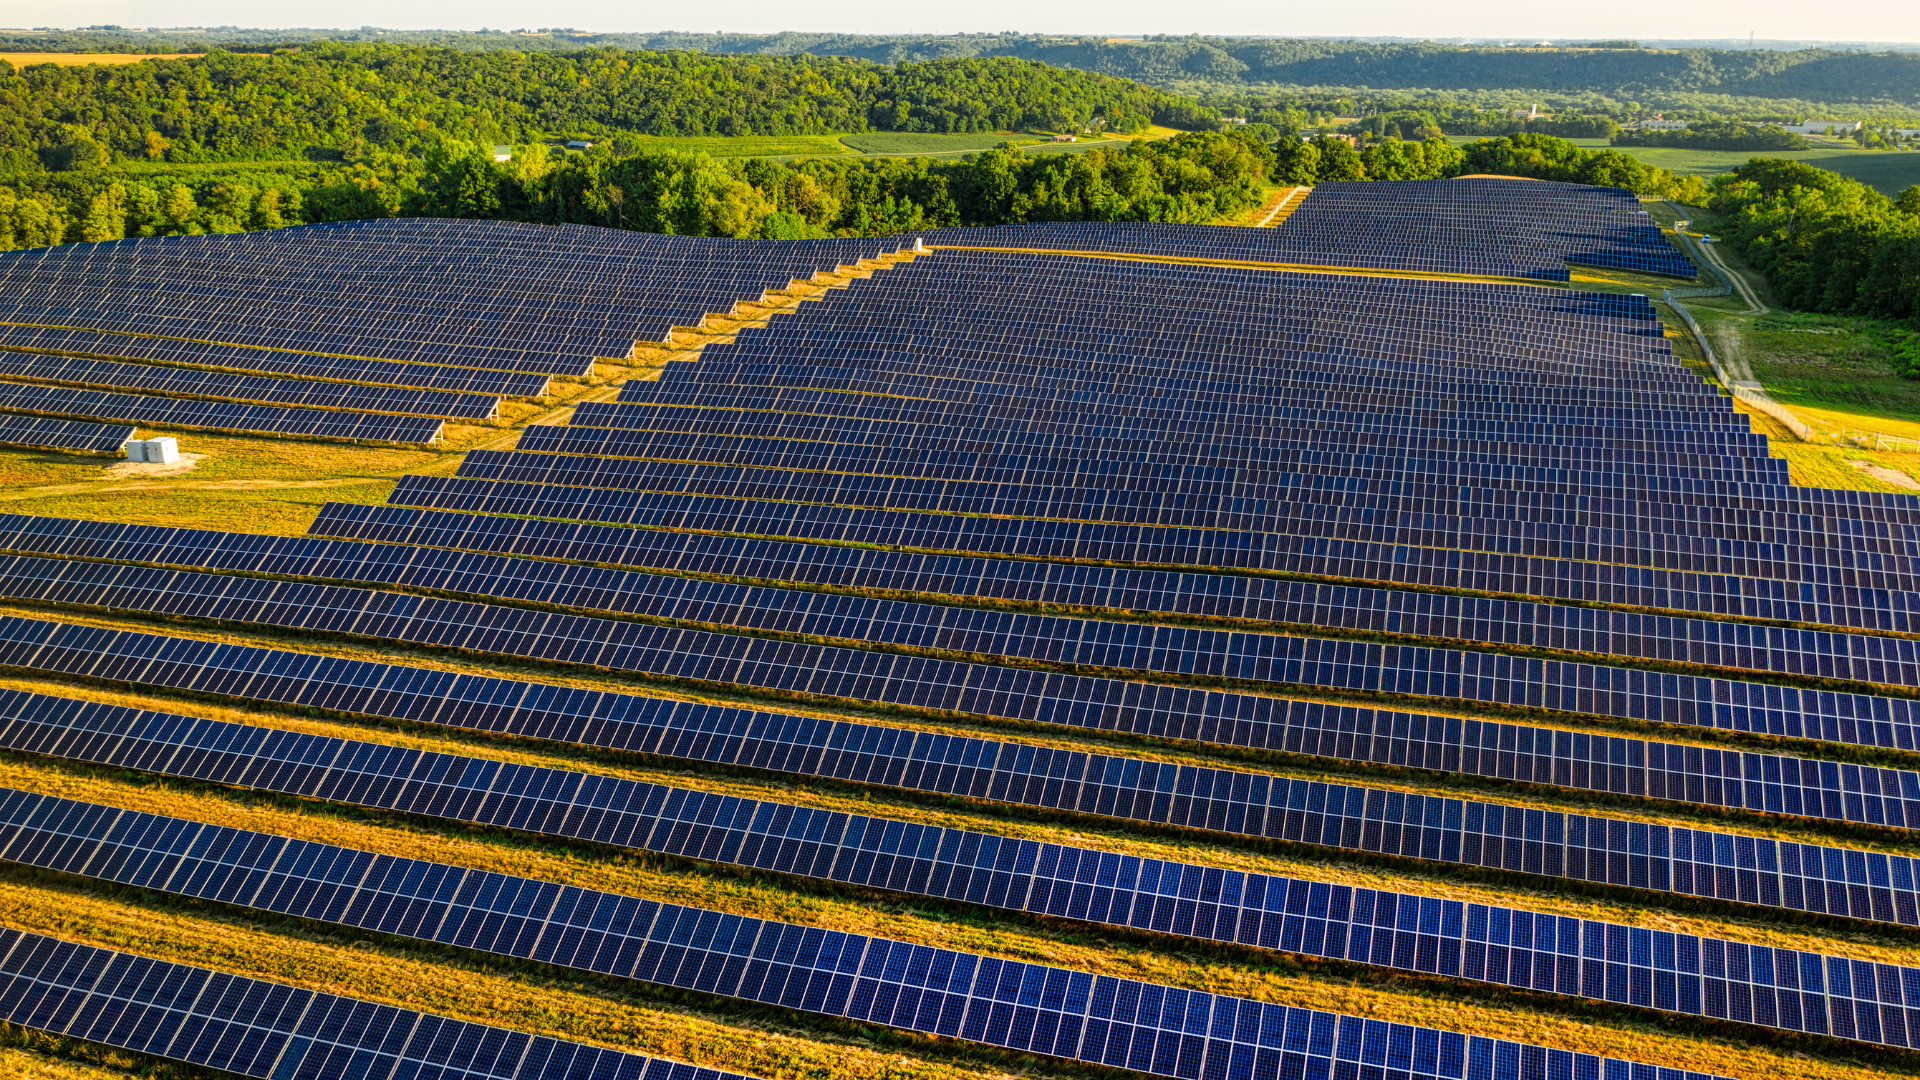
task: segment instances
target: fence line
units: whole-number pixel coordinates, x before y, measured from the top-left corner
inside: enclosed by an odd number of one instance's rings
[[[1689,310],[1677,301],[1677,294],[1683,291],[1696,295],[1727,295],[1731,293],[1730,285],[1720,290],[1663,290],[1663,301],[1679,314],[1695,338],[1715,375],[1734,397],[1780,422],[1803,442],[1820,442],[1819,435],[1802,420],[1758,389],[1740,385],[1729,376],[1721,365],[1706,335]]]

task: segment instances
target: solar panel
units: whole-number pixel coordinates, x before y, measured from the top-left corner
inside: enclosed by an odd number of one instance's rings
[[[616,785],[575,777],[573,802],[597,809],[600,835],[633,847],[1205,940],[1215,940],[1781,1028],[1906,1046],[1908,1011],[1879,1009],[1884,985],[1900,1007],[1904,983],[1920,971],[1790,950],[1485,905],[1217,869],[1002,838],[646,785]],[[777,959],[754,945],[806,934],[803,928],[428,862],[376,854],[0,788],[0,858],[147,888],[727,995],[748,965],[725,958]],[[540,778],[508,767],[473,789],[479,821],[502,815],[552,822],[551,802],[509,792],[553,789]],[[281,760],[364,761],[373,747],[345,743],[321,748],[275,747]],[[853,962],[829,972],[873,974],[860,957],[909,946],[852,936]],[[980,955],[933,951],[932,966],[982,971],[995,962]],[[186,718],[151,717],[145,725],[83,725],[140,740],[156,724],[178,729]],[[387,758],[376,773],[417,783],[421,761]],[[810,1007],[824,1012],[872,990],[850,982]],[[230,745],[236,733],[207,729],[177,746]],[[479,760],[437,758],[449,777],[474,775]],[[953,1035],[932,1025],[855,1013],[857,1018]],[[717,964],[696,955],[718,929],[722,946]],[[403,811],[444,798],[430,793],[400,801]],[[321,779],[318,788],[364,790],[368,785]],[[669,965],[674,946],[696,952]]]
[[[498,416],[498,398],[481,395],[365,386],[309,380],[273,379],[183,368],[130,364],[37,354],[0,352],[0,376],[81,387],[138,390],[171,396],[404,414],[408,415],[483,420]]]
[[[596,608],[665,618],[948,649],[969,654],[996,653],[1106,666],[1138,666],[1156,656],[1182,657],[1181,667],[1218,672],[1205,659],[1236,643],[1244,655],[1259,638],[1242,632],[1214,633],[1132,624],[1084,624],[1079,620],[766,589],[685,578],[619,574],[587,567],[477,556],[452,559],[426,551],[391,546],[57,519],[0,516],[0,550],[45,552],[73,557],[382,583],[539,601],[568,608]],[[1860,782],[1793,756],[1737,754],[1654,740],[1584,735],[1531,725],[1465,721],[1397,711],[1352,710],[1314,717],[1309,711],[1287,716],[1285,734],[1268,733],[1268,749],[1500,777],[1581,789],[1902,827],[1920,824],[1920,773],[1890,769],[1874,787],[1892,800],[1845,798]],[[1821,650],[1803,661],[1802,670],[1835,673],[1832,656],[1849,644],[1839,635],[1772,630],[1771,646],[1803,639]],[[1899,665],[1912,665],[1912,643],[1869,638],[1854,642],[1865,674],[1887,682],[1874,646],[1903,647]],[[1348,657],[1348,663],[1369,671],[1381,667],[1370,647]],[[1244,695],[1222,695],[1228,714],[1249,715]],[[1115,637],[1088,641],[1083,625],[1098,625]],[[1101,652],[1121,650],[1150,659],[1131,663]],[[1444,670],[1431,649],[1415,659]],[[938,615],[931,630],[915,616]],[[1703,637],[1682,627],[1680,639]],[[1076,641],[1094,652],[1076,655]]]
[[[351,588],[15,556],[0,564],[0,596],[312,629],[678,678],[727,683],[1030,722],[1053,723],[1231,745],[1284,749],[1297,731],[1318,738],[1328,730],[1317,703],[1205,688],[1061,674],[872,651]],[[1842,693],[1542,659],[1339,640],[1219,635],[1228,645],[1224,659],[1199,670],[1253,681],[1437,697],[1867,746],[1912,747],[1920,703],[1908,698]],[[1139,624],[1110,624],[1122,645],[1151,632]]]
[[[261,1080],[330,1080],[337,1077],[439,1076],[461,1080],[539,1080],[546,1077],[615,1076],[646,1080],[751,1080],[736,1074],[523,1033],[81,944],[0,927],[0,1013],[9,1023]]]
[[[117,453],[136,431],[135,427],[106,424],[97,424],[38,417],[0,415],[0,445],[37,449],[99,453]]]
[[[0,409],[94,420],[125,421],[140,425],[237,431],[416,444],[438,440],[444,423],[438,419],[319,409],[289,408],[127,394],[52,386],[0,382]]]
[[[79,330],[67,328],[0,324],[0,348],[93,357],[133,359],[198,368],[291,375],[315,379],[384,386],[425,388],[464,393],[538,397],[548,393],[548,376],[490,371],[472,368],[344,358],[152,336]]]
[[[1693,278],[1697,271],[1638,210],[1638,201],[1628,190],[1505,178],[1463,178],[1419,181],[1323,182],[1278,226],[1263,229],[1181,224],[1055,222],[931,230],[921,235],[931,245],[1119,253],[1162,257],[1511,277],[1555,281],[1568,281],[1566,262]]]
[[[6,622],[0,662],[101,678],[654,754],[700,763],[717,762],[1311,844],[1444,863],[1464,863],[1524,873],[1913,925],[1920,919],[1909,858],[1769,839],[1335,783],[1305,781],[866,725],[633,696],[572,691],[537,684],[17,619]],[[1833,778],[1836,785],[1898,787],[1893,772],[1853,767]],[[25,729],[6,736],[45,753]],[[80,717],[79,702],[57,707]],[[103,714],[132,722],[133,712]]]

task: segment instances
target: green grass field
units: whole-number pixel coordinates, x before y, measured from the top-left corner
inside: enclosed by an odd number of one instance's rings
[[[1006,142],[1018,144],[1032,142],[1036,137],[1030,134],[1010,132],[955,134],[938,134],[891,132],[870,132],[841,136],[840,142],[862,154],[911,155],[984,151]]]
[[[653,148],[670,149],[704,153],[714,157],[753,157],[843,155],[855,152],[835,135],[794,135],[790,136],[651,136],[637,140],[642,150]]]
[[[1865,183],[1890,196],[1920,183],[1920,151],[1872,151],[1839,148],[1837,141],[1829,141],[1827,146],[1806,151],[1712,151],[1651,147],[1612,147],[1605,139],[1576,139],[1568,140],[1588,149],[1612,149],[1680,175],[1715,176],[1730,172],[1753,158],[1798,160]],[[1465,145],[1482,140],[1485,136],[1448,136],[1455,145]]]

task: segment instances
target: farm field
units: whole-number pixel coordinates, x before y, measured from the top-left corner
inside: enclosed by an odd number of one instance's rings
[[[648,136],[636,138],[640,149],[658,148],[705,154],[720,158],[842,155],[853,151],[834,135],[792,135],[788,136]]]
[[[1033,141],[1036,137],[1028,133],[1011,132],[955,134],[941,134],[894,132],[868,132],[841,136],[839,141],[852,149],[865,154],[906,155],[934,154],[952,152],[974,152],[991,149],[1005,142],[1024,143]]]
[[[0,513],[249,534],[163,537],[0,519],[0,745],[0,927],[556,1039],[777,1080],[1221,1079],[1267,1050],[1272,1076],[1426,1080],[1529,1080],[1549,1049],[1580,1080],[1920,1077],[1920,1059],[1883,1028],[1805,1033],[1772,1011],[1777,979],[1920,967],[1901,877],[1846,886],[1845,865],[1906,868],[1920,852],[1896,785],[1867,812],[1859,785],[1916,775],[1920,754],[1823,721],[1835,698],[1900,717],[1920,688],[1904,669],[1834,667],[1833,648],[1904,640],[1800,608],[1765,625],[1780,649],[1704,651],[1745,620],[1712,609],[1638,539],[1596,541],[1577,558],[1528,538],[1602,526],[1624,538],[1663,528],[1700,550],[1686,571],[1751,583],[1758,561],[1716,555],[1692,522],[1691,483],[1760,475],[1719,402],[1682,377],[1692,346],[1646,297],[1675,282],[1672,257],[1603,195],[1560,195],[1628,270],[1575,269],[1568,284],[1486,285],[1457,270],[1512,267],[1509,245],[1426,252],[1375,268],[1368,206],[1314,207],[1327,274],[1282,274],[1254,257],[1291,236],[1143,225],[1052,225],[1044,255],[850,237],[805,247],[572,228],[565,245],[524,224],[390,221],[306,233],[301,284],[279,285],[280,233],[173,245],[262,245],[221,265],[253,300],[204,311],[221,347],[431,367],[383,353],[485,359],[488,372],[554,375],[545,395],[502,396],[499,421],[448,422],[439,443],[405,448],[169,428],[194,468],[131,475],[111,457],[0,449]],[[80,801],[102,822],[158,815],[280,839],[208,846],[220,868],[116,879],[4,817],[33,796]],[[1872,365],[1871,330],[1785,316],[1753,322],[1752,359],[1782,377],[1845,371],[1819,401],[1902,414],[1920,401]],[[60,1080],[216,1075],[206,1061],[39,1034],[31,1022],[0,1031],[0,1074]],[[28,283],[56,297],[141,275],[118,325],[160,318],[178,285],[122,246],[75,251],[85,275],[0,256],[0,294]],[[393,872],[313,856],[300,895],[216,884],[282,840],[440,865]],[[1478,237],[1499,188],[1463,181],[1428,211],[1451,237]],[[1592,474],[1633,496],[1634,527],[1554,502]],[[1810,785],[1791,813],[1742,786],[1761,759]],[[1660,591],[1584,592],[1569,565],[1663,574]],[[1796,478],[1894,490],[1845,462],[1787,455]],[[344,303],[432,312],[432,329],[385,337],[402,320],[329,316]],[[1779,703],[1753,730],[1682,717],[1746,714],[1729,685]],[[1786,994],[1795,1019],[1853,1008],[1838,987]],[[142,710],[199,718],[136,757]],[[66,724],[66,700],[104,737],[26,739],[26,723]],[[551,304],[484,300],[502,266]],[[1800,844],[1834,851],[1833,914],[1808,906],[1827,864]],[[1527,473],[1464,472],[1457,445],[1492,431],[1475,455]],[[1560,415],[1587,393],[1613,393],[1616,416]],[[1440,506],[1412,523],[1379,493]],[[812,935],[739,938],[760,919]],[[1520,235],[1541,231],[1533,209],[1504,215]],[[630,358],[605,360],[608,337],[637,340]],[[444,252],[486,252],[485,272]]]
[[[0,52],[0,60],[4,60],[18,68],[39,64],[49,63],[61,66],[78,66],[100,64],[110,65],[129,64],[152,59],[177,59],[198,54],[158,53],[149,54],[127,53],[72,53],[50,52]]]
[[[1606,139],[1569,139],[1573,143],[1587,149],[1612,149],[1680,175],[1714,176],[1724,174],[1756,157],[1800,161],[1868,184],[1890,196],[1920,183],[1920,151],[1882,151],[1821,148],[1804,151],[1710,151],[1657,147],[1613,147]],[[1449,141],[1461,146],[1478,141],[1485,136],[1449,136]]]

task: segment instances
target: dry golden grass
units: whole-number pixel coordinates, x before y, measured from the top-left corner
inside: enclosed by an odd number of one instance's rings
[[[59,66],[110,65],[130,64],[152,59],[170,59],[197,58],[198,54],[173,53],[169,54],[38,52],[0,52],[0,59],[8,62],[17,68],[40,64],[54,64]]]

